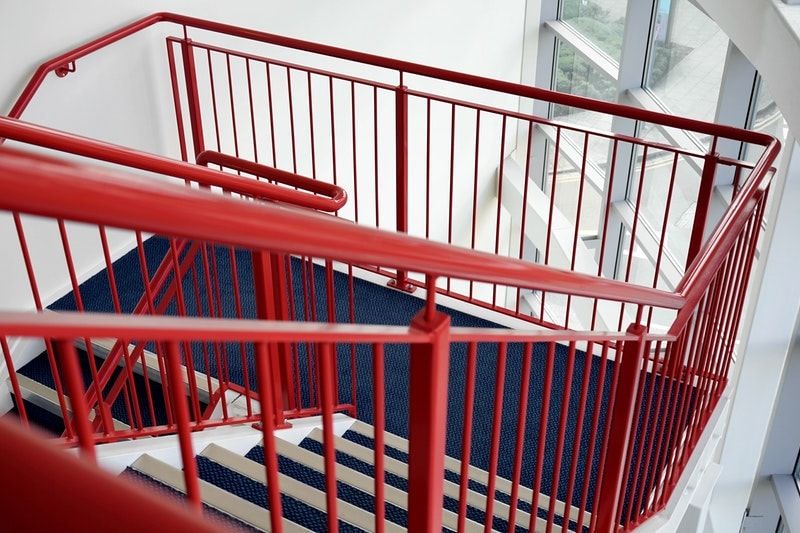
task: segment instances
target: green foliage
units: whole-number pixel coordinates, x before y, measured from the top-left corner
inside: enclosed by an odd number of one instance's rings
[[[692,49],[690,47],[669,41],[665,42],[660,42],[656,41],[653,45],[652,55],[648,85],[655,86],[659,84],[665,77],[674,64],[679,63],[684,57],[690,53]]]
[[[558,53],[555,86],[557,91],[604,100],[615,100],[616,88],[614,81],[608,77],[568,45],[560,45]],[[553,110],[553,116],[557,117],[569,114],[569,108],[556,105]]]
[[[590,0],[584,4],[582,0],[569,0],[564,2],[561,19],[569,24],[585,36],[600,49],[617,61],[620,57],[625,20],[623,16],[612,20],[610,12],[597,3]]]
[[[614,100],[616,92],[615,82],[603,73],[567,44],[561,43],[558,50],[556,77],[554,87],[557,91],[604,100]],[[596,2],[590,1],[584,3],[580,0],[569,0],[564,3],[561,18],[586,37],[599,48],[617,60],[620,54],[624,27],[624,17],[612,21],[609,12]],[[554,106],[553,117],[563,116],[569,113],[569,108],[561,106]]]
[[[613,19],[609,11],[597,2],[592,0],[564,0],[561,19],[570,25],[587,38],[601,50],[617,61],[620,57],[625,23],[624,17]],[[557,91],[604,100],[614,100],[616,95],[616,87],[614,81],[585,59],[568,44],[561,43],[558,51],[556,75],[554,87]],[[656,86],[665,78],[672,66],[678,63],[691,51],[690,47],[669,41],[665,42],[654,41],[648,85]],[[569,113],[569,109],[562,106],[555,106],[552,114],[556,117],[563,116]]]

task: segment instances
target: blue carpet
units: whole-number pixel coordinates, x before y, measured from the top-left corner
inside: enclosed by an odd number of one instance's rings
[[[283,456],[278,456],[279,471],[308,486],[325,493],[325,475]],[[337,494],[339,499],[355,506],[373,513],[375,508],[375,497],[337,480]],[[391,504],[386,504],[385,511],[386,519],[401,526],[407,526],[407,511]],[[260,463],[263,464],[263,450]]]
[[[600,441],[589,451],[590,430],[588,426],[594,414],[593,399],[600,388],[599,427],[604,427],[611,384],[616,369],[613,362],[608,363],[604,382],[599,382],[600,358],[593,358],[589,364],[589,401],[580,442],[568,437],[565,442],[558,487],[553,487],[554,454],[564,391],[571,388],[566,434],[576,436],[579,395],[587,355],[576,351],[571,381],[566,380],[568,350],[565,346],[556,345],[552,395],[547,421],[540,421],[541,404],[547,346],[538,343],[533,350],[529,390],[521,482],[530,488],[534,476],[536,441],[541,429],[547,427],[547,449],[543,466],[542,492],[565,500],[571,459],[574,453],[579,453],[573,501],[576,505],[588,475],[588,510],[591,511],[598,468]],[[219,272],[223,317],[256,317],[252,264],[249,252],[238,250],[232,255],[223,247],[208,247],[211,266]],[[422,307],[422,301],[410,295],[354,278],[355,322],[361,324],[407,325]],[[488,471],[497,344],[485,343],[478,346],[475,397],[470,463]],[[339,401],[356,405],[359,419],[372,424],[372,358],[370,346],[355,346],[355,369],[350,367],[351,345],[338,345]],[[511,479],[516,438],[516,424],[521,386],[522,344],[509,344],[505,374],[498,475]],[[408,437],[408,350],[406,346],[387,345],[385,351],[386,431]],[[294,259],[291,263],[292,299],[297,320],[328,321],[325,268]],[[465,416],[463,409],[467,354],[466,344],[452,344],[450,363],[446,450],[448,455],[461,458],[461,431]],[[201,343],[192,343],[192,358],[196,370],[218,376],[220,371],[215,362],[217,356],[226,361],[231,381],[243,384],[248,373],[251,388],[255,386],[253,346],[228,343],[218,353],[215,346],[206,345],[210,361],[207,370]],[[143,291],[138,255],[134,249],[113,264],[123,310],[130,313]],[[196,285],[189,274],[182,284],[188,315],[210,315],[210,307],[204,295],[217,287],[206,287],[199,253],[194,262]],[[108,275],[103,270],[80,286],[85,308],[92,311],[112,312]],[[349,322],[348,277],[334,272],[335,321]],[[168,249],[167,240],[155,237],[146,241],[145,247],[150,277]],[[451,317],[453,326],[474,327],[499,327],[492,323],[455,310],[438,307]],[[298,345],[297,351],[301,377],[310,373],[308,345]],[[70,293],[50,307],[55,310],[75,309],[74,297]],[[305,379],[301,392],[303,405],[312,405],[313,395]],[[649,416],[664,417],[664,407],[653,404]],[[239,311],[234,304],[236,282],[242,298]],[[178,314],[173,302],[166,310],[166,314]],[[351,386],[355,380],[357,398],[351,398]],[[654,382],[659,386],[660,379],[649,376],[647,386]],[[313,294],[315,305],[307,305]],[[640,444],[637,436],[635,452]]]
[[[164,497],[178,504],[183,505],[187,503],[186,494],[176,490],[171,487],[132,468],[128,467],[121,475],[121,477],[133,480],[138,483],[145,485],[150,489],[158,491]],[[219,521],[221,525],[227,526],[226,529],[232,528],[238,531],[259,531],[237,520],[229,515],[223,513],[212,507],[203,504],[205,515],[213,520]]]
[[[139,399],[142,423],[146,427],[154,425],[163,425],[167,424],[166,407],[163,390],[160,384],[154,381],[149,382],[150,393],[153,403],[153,409],[155,416],[155,423],[151,420],[150,405],[145,400],[147,394],[146,381],[144,377],[133,372],[136,393]],[[46,351],[18,370],[18,373],[55,390],[55,384]],[[111,414],[113,418],[129,425],[133,425],[133,421],[129,419],[124,396],[121,394],[111,407]],[[88,388],[93,381],[89,364],[88,354],[82,350],[76,350],[81,369],[84,386]],[[57,427],[47,419],[53,415],[48,412],[43,413],[39,410],[28,413],[30,421],[47,429]],[[119,366],[114,372],[111,380],[103,392],[105,397],[118,376],[124,372],[123,368]],[[104,360],[99,357],[95,357],[96,368],[100,368]],[[200,402],[201,413],[207,404]],[[63,420],[60,425],[63,432]]]
[[[33,426],[35,426],[56,437],[60,437],[65,428],[63,420],[60,415],[55,414],[26,400],[24,406],[28,422]],[[19,417],[18,399],[12,393],[12,399],[14,406],[5,416],[10,416],[15,418]]]

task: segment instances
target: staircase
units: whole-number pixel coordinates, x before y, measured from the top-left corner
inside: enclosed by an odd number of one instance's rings
[[[42,64],[7,117],[0,117],[0,211],[17,240],[1,267],[30,289],[31,302],[0,313],[0,349],[19,418],[46,429],[86,460],[78,464],[46,447],[18,443],[37,440],[0,424],[0,432],[17,443],[3,453],[33,461],[49,456],[47,479],[61,482],[63,500],[92,493],[92,516],[115,518],[123,510],[131,524],[152,508],[162,518],[182,513],[116,479],[103,479],[91,462],[158,489],[212,520],[248,529],[379,531],[631,531],[669,508],[671,497],[683,493],[692,463],[726,388],[779,142],[766,135],[366,54],[170,13],[156,13]],[[76,61],[155,24],[172,28],[165,50],[171,83],[180,161],[18,121],[47,75],[80,75]],[[597,250],[578,245],[584,176],[581,171],[574,226],[561,212],[564,171],[558,167],[558,140],[571,132],[584,136],[584,167],[590,143],[608,143],[611,169],[642,148],[662,151],[674,161],[693,158],[703,169],[686,257],[670,258],[683,276],[675,289],[664,287],[661,255],[671,237],[667,207],[661,224],[646,219],[638,197],[653,178],[642,157],[635,208],[622,225],[608,214],[632,205],[608,184]],[[532,99],[691,132],[764,149],[756,164],[591,130],[520,113],[519,100]],[[532,159],[511,187],[504,164],[510,151],[527,155],[546,127],[556,138],[549,191],[530,192]],[[3,516],[27,515],[43,489],[6,460],[0,476],[25,508],[0,507]],[[731,207],[713,230],[708,210],[721,167],[735,174]],[[655,256],[653,281],[633,282],[630,257],[645,240]],[[79,521],[71,507],[56,516],[37,516],[45,529]],[[325,69],[295,63],[306,55],[324,59]],[[227,432],[246,435],[247,447],[231,447]],[[30,148],[67,152],[68,160],[32,152]],[[84,159],[121,166],[127,173],[85,164]],[[231,50],[232,36],[246,41],[247,52]],[[55,242],[39,242],[46,228],[55,230]],[[532,203],[541,206],[539,218],[527,216]],[[175,519],[198,526],[197,514]],[[67,267],[53,280],[54,264]]]
[[[210,515],[239,528],[267,531],[269,526],[264,450],[261,443],[243,454],[227,449],[224,442],[205,445],[196,456],[203,505]],[[277,430],[276,438],[283,518],[285,530],[326,531],[325,476],[322,427],[318,417],[299,422],[304,429]],[[340,414],[336,418],[335,450],[339,524],[342,531],[375,531],[375,455],[374,428],[366,422]],[[490,473],[471,464],[467,468],[466,488],[462,489],[461,461],[446,455],[442,523],[445,531],[459,531],[459,511],[463,504],[463,531],[483,531],[487,520],[487,497]],[[17,376],[28,421],[58,437],[66,430],[46,350],[17,371]],[[408,491],[408,442],[404,437],[384,432],[385,503],[386,531],[402,531],[407,527]],[[132,369],[141,407],[142,424],[146,427],[167,424],[166,403],[158,355],[145,349]],[[133,478],[174,497],[184,498],[186,489],[182,470],[145,452],[132,461],[122,474],[127,478]],[[494,531],[508,532],[512,482],[496,474],[490,526]],[[359,294],[385,302],[383,309],[403,313],[419,304],[416,298],[370,283],[360,282]],[[514,514],[515,531],[528,531],[534,492],[517,483],[517,508]],[[114,429],[131,430],[132,413],[123,394],[110,406]],[[74,342],[84,382],[90,384],[93,380],[85,338]],[[90,344],[96,368],[100,368],[114,346],[111,340],[91,339]],[[550,497],[539,493],[534,527],[537,532],[546,530]],[[194,371],[202,413],[207,411],[211,397],[205,373]],[[99,294],[96,287],[107,274],[102,271],[81,286],[83,294]],[[491,323],[448,309],[456,322],[487,326]],[[228,411],[246,413],[244,397],[231,394]],[[557,500],[553,503],[554,514],[553,523],[560,526],[566,513],[564,502]],[[477,373],[488,380],[493,372],[494,361],[484,360]],[[159,448],[158,437],[136,440],[142,449]],[[123,274],[131,260],[127,255],[113,264],[116,274]],[[569,531],[581,531],[575,522],[580,512],[577,507],[571,505]],[[189,390],[189,371],[184,364],[179,368],[185,390]],[[451,403],[452,417],[464,418],[458,407],[459,399],[455,397]],[[404,411],[405,399],[390,401],[391,410]],[[582,518],[583,527],[589,527],[592,513],[584,511]],[[483,439],[473,457],[488,453]],[[67,306],[73,296],[69,295],[55,307]],[[152,398],[152,416],[143,399]],[[125,373],[121,362],[113,377]],[[105,445],[100,444],[97,453],[103,457]],[[241,430],[260,434],[247,426],[241,426]],[[364,404],[361,409],[369,414],[371,406]],[[67,400],[66,409],[69,416],[74,416]],[[200,355],[196,353],[197,364],[203,364]],[[96,409],[89,418],[95,422]],[[15,406],[21,400],[14,396]]]
[[[263,447],[260,442],[243,455],[226,447],[224,439],[206,446],[196,456],[203,505],[209,515],[227,525],[249,530],[268,531],[270,519],[267,497]],[[276,437],[284,528],[288,531],[326,531],[325,477],[322,430],[319,422],[306,421],[301,438],[296,429],[278,430]],[[343,531],[375,531],[374,428],[363,422],[339,414],[336,418],[337,434],[335,438],[339,527]],[[402,437],[384,433],[385,503],[386,531],[404,531],[407,525],[408,491],[408,442]],[[144,452],[123,471],[123,477],[131,478],[167,495],[184,500],[186,489],[181,469]],[[465,501],[464,531],[484,531],[488,472],[469,465]],[[444,506],[442,510],[443,531],[456,531],[459,527],[460,481],[461,463],[448,455],[445,460]],[[509,531],[509,505],[512,482],[497,477],[491,529],[502,532]],[[53,422],[60,419],[55,407],[44,410],[35,409],[41,400],[32,393],[25,400],[29,418],[34,423],[57,433],[64,427]],[[518,507],[515,513],[516,531],[528,531],[533,493],[524,487],[517,487],[519,491]],[[539,495],[535,531],[544,531],[549,501],[548,495]],[[555,524],[561,525],[565,511],[563,502],[554,503],[557,519]],[[571,507],[569,531],[578,531],[575,521],[579,510]],[[139,441],[142,448],[160,449],[157,436],[153,442]],[[589,527],[592,514],[584,512],[583,525]],[[103,447],[112,445],[99,445],[98,454],[103,455]],[[258,433],[245,426],[240,431]]]

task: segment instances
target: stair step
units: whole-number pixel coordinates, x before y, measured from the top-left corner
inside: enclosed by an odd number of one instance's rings
[[[24,375],[18,373],[17,377],[23,401],[33,404],[51,414],[62,417],[62,413],[57,392],[46,385]],[[131,429],[130,426],[119,420],[113,418],[113,424],[116,431]],[[68,415],[72,415],[71,405],[69,399],[65,397],[65,405]],[[89,414],[89,420],[93,422],[97,414],[93,409]]]
[[[267,531],[270,518],[268,511],[237,496],[225,491],[206,481],[200,480],[200,490],[203,503],[249,526],[262,531]],[[160,483],[181,493],[186,494],[186,489],[182,471],[148,455],[144,454],[131,465],[132,469],[151,478]],[[283,523],[286,531],[303,531],[302,527],[293,528],[293,524]]]
[[[344,454],[367,466],[371,474],[374,463],[374,451],[344,438],[336,436],[334,441],[337,452],[337,462],[341,462],[339,454]],[[407,490],[408,464],[387,456],[383,460],[388,483],[402,490]],[[485,513],[487,496],[468,489],[466,493],[467,501],[467,516],[473,523],[482,524],[485,520]],[[508,527],[507,519],[509,515],[510,507],[501,501],[495,500],[493,506],[493,529],[500,531],[507,531]],[[457,511],[460,492],[460,486],[445,479],[444,484],[445,508],[454,513]],[[320,454],[322,453],[322,433],[320,429],[314,429],[305,440],[314,442],[313,448]],[[522,509],[518,509],[515,518],[517,529],[526,530],[529,524],[530,515]],[[537,517],[536,530],[546,527],[546,521]],[[478,527],[483,530],[483,525]]]
[[[33,426],[50,434],[54,437],[59,437],[64,433],[65,429],[64,422],[60,414],[55,414],[27,400],[22,400],[27,418],[28,422]],[[19,420],[20,412],[20,401],[12,392],[11,396],[14,407],[7,413],[1,416],[4,418],[13,417]]]
[[[194,371],[195,379],[197,386],[197,393],[199,401],[209,404],[211,396],[211,391],[219,390],[219,381],[211,376],[211,389],[209,389],[208,376],[198,371]],[[151,381],[162,384],[159,360],[157,354],[144,350],[142,351],[147,369],[147,376]],[[117,339],[107,339],[91,338],[90,342],[95,356],[106,359],[117,343]],[[185,365],[181,365],[181,378],[188,395],[189,392],[189,372]],[[144,369],[142,365],[141,357],[137,357],[133,369],[136,374],[144,377]],[[86,344],[84,339],[76,339],[74,345],[80,349],[86,351]],[[129,353],[133,353],[137,346],[130,343],[128,347]],[[122,360],[120,366],[125,365]]]
[[[280,439],[274,439],[279,455],[322,474],[325,472],[325,460],[321,456]],[[375,497],[375,482],[373,478],[340,464],[336,464],[336,478],[339,482],[353,487],[370,496]],[[386,503],[399,509],[406,515],[408,508],[408,494],[384,482],[384,496]],[[458,515],[446,509],[442,509],[442,526],[455,531],[458,526]],[[482,531],[484,526],[467,519],[466,531]],[[402,522],[394,521],[402,526],[406,526],[406,520],[404,515]],[[387,508],[386,518],[391,520],[391,514]],[[263,451],[260,457],[263,458]]]
[[[384,432],[384,442],[387,449],[392,448],[407,456],[409,448],[408,441],[404,438],[388,432]],[[483,486],[484,495],[489,482],[489,472],[469,464],[468,469],[468,477],[474,487],[475,483]],[[352,432],[374,440],[374,427],[360,420],[356,420],[343,437],[348,438],[348,433]],[[462,462],[445,454],[445,469],[457,475],[451,477],[455,482],[459,480]],[[507,496],[509,502],[512,489],[512,482],[499,476],[495,476],[495,489]],[[533,499],[533,491],[519,483],[518,490],[518,496],[519,502],[524,504],[529,510]],[[540,493],[538,503],[539,510],[548,510],[550,503],[550,496]],[[566,504],[557,499],[554,506],[556,515],[563,517],[565,514]],[[577,519],[580,512],[579,508],[571,505],[569,518],[573,521]],[[591,513],[585,510],[583,524],[588,527],[591,520]],[[401,462],[408,462],[405,457]],[[507,518],[508,513],[501,515]]]
[[[266,485],[266,473],[263,465],[213,444],[205,449],[200,455],[217,463],[262,485]],[[286,496],[322,513],[326,512],[325,493],[282,473],[279,473],[279,482],[282,495]],[[352,526],[361,531],[374,531],[375,519],[373,514],[340,499],[337,502],[337,515],[341,523]],[[386,523],[386,531],[399,533],[404,529],[391,523]]]
[[[125,478],[131,479],[136,483],[143,484],[147,490],[151,490],[181,506],[186,506],[188,502],[185,494],[170,486],[146,474],[132,468],[128,467],[120,475]],[[203,506],[206,516],[221,522],[223,527],[228,526],[226,529],[232,527],[236,530],[251,531],[261,531],[252,527],[204,503]]]

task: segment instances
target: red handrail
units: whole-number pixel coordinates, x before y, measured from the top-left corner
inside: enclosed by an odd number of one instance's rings
[[[699,133],[734,138],[744,142],[767,146],[773,139],[770,135],[643,109],[539,88],[420,64],[284,36],[270,33],[168,12],[161,12],[147,16],[47,61],[39,66],[11,110],[9,116],[19,118],[48,73],[64,67],[70,63],[157,23],[165,22],[178,24],[188,28],[195,28],[274,45],[281,46],[406,73],[449,81],[527,98],[542,100],[570,107],[576,107],[624,117],[645,122],[654,122],[665,126],[691,130]]]
[[[186,317],[158,315],[139,315],[135,316],[85,312],[56,312],[44,313],[0,311],[0,336],[18,336],[66,338],[113,338],[120,336],[127,338],[144,338],[155,341],[177,340],[189,337],[200,340],[233,342],[243,340],[250,342],[288,342],[301,338],[305,341],[317,343],[326,342],[391,343],[400,342],[413,344],[429,342],[429,335],[418,330],[410,330],[407,326],[363,325],[334,323],[326,324],[308,322]],[[543,331],[541,338],[556,340],[572,334],[565,332]],[[609,334],[607,340],[624,340],[628,337],[621,334]],[[476,334],[482,335],[485,331],[475,330]]]
[[[711,279],[732,245],[736,232],[745,222],[748,204],[752,207],[753,195],[759,187],[751,182],[767,183],[768,179],[765,175],[780,148],[780,144],[772,137],[765,134],[604,101],[443,69],[260,31],[168,12],[159,12],[140,19],[42,63],[31,78],[10,112],[11,118],[20,116],[49,72],[63,70],[74,61],[160,22],[175,23],[187,28],[195,28],[255,41],[299,50],[411,74],[434,78],[528,98],[539,99],[566,106],[592,110],[665,126],[689,130],[714,136],[726,137],[768,147],[751,173],[751,181],[736,198],[736,203],[729,209],[714,235],[706,244],[680,283],[678,291],[694,303],[698,302],[704,289],[703,282]],[[114,147],[113,158],[99,156],[99,150],[91,151],[96,158],[172,175],[183,172],[198,179],[214,179],[207,175],[197,174],[198,169],[189,170],[191,165],[180,167],[178,162],[149,154],[153,159],[135,157],[143,154],[130,150],[131,154],[124,154],[118,150],[129,151],[120,147]],[[311,200],[291,194],[297,192],[275,187],[278,191],[270,191],[267,197],[325,211],[325,200],[313,196]],[[114,146],[80,137],[81,142],[72,142],[80,138],[62,134],[63,149],[81,153],[82,147],[90,147],[101,150]],[[692,304],[685,307],[670,331],[676,332],[691,314]],[[5,119],[0,118],[0,139],[4,138]],[[38,142],[19,133],[17,139]],[[636,302],[621,297],[615,300]],[[735,228],[730,225],[736,220]]]
[[[318,210],[330,212],[334,212],[344,206],[347,200],[347,194],[343,188],[333,184],[317,180],[233,156],[210,150],[206,150],[197,155],[196,162],[200,165],[214,164],[227,168],[248,173],[270,180],[306,191],[315,195],[321,195],[328,198],[327,204],[321,206],[318,202]]]
[[[186,508],[174,505],[172,500],[146,488],[133,485],[67,453],[57,445],[26,429],[22,429],[4,417],[0,421],[0,440],[3,444],[3,452],[0,456],[0,470],[8,480],[14,480],[14,487],[8,487],[0,501],[0,513],[3,517],[3,529],[10,531],[52,531],[56,530],[97,531],[119,530],[140,531],[166,530],[205,533],[219,532],[226,525],[191,512]],[[35,499],[50,496],[47,500],[47,512],[37,511],[32,504]]]
[[[663,291],[534,264],[526,261],[466,250],[417,238],[364,227],[333,218],[297,210],[243,202],[204,191],[191,190],[132,176],[116,175],[113,180],[87,166],[4,148],[0,163],[0,208],[28,213],[224,243],[251,248],[327,258],[359,264],[378,265],[434,275],[449,275],[458,278],[638,304],[678,309],[684,305],[682,296]]]
[[[304,185],[310,191],[326,194],[330,198],[322,198],[309,193],[283,187],[270,183],[253,180],[197,165],[89,138],[71,134],[12,118],[0,117],[0,137],[55,150],[178,178],[191,180],[208,187],[218,187],[228,191],[255,198],[276,201],[316,210],[334,212],[343,206],[346,200],[346,192],[338,187],[332,188],[322,184],[310,188],[306,181],[299,177],[288,180]],[[285,177],[281,170],[270,171],[270,175]],[[260,170],[266,174],[267,170]]]
[[[705,292],[709,284],[723,263],[747,221],[753,213],[759,201],[766,192],[772,177],[771,166],[780,151],[781,143],[773,138],[764,153],[751,172],[751,178],[745,184],[725,213],[712,234],[707,240],[695,259],[689,266],[675,291],[685,297],[686,301],[684,308],[678,314],[669,331],[669,335],[678,335]]]

